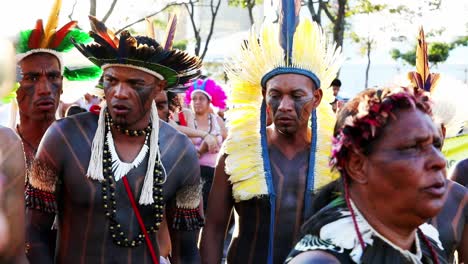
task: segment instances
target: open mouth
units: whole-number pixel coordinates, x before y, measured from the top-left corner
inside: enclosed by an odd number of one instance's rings
[[[117,105],[113,105],[113,107],[114,113],[119,115],[128,113],[130,110],[127,106],[119,104],[115,104]]]

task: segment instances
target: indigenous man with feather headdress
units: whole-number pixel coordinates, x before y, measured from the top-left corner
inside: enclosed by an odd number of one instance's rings
[[[320,101],[333,101],[332,88],[326,89],[335,77],[342,61],[339,50],[333,42],[327,40],[319,25],[307,19],[299,22],[300,1],[282,0],[279,26],[268,21],[264,23],[259,36],[253,30],[249,38],[242,47],[239,57],[234,58],[226,67],[231,84],[226,115],[229,132],[223,147],[224,155],[219,159],[208,203],[207,222],[202,234],[201,251],[203,263],[220,263],[224,239],[230,215],[233,207],[238,215],[238,234],[231,243],[228,255],[228,263],[283,263],[299,234],[300,228],[312,208],[311,200],[315,189],[333,180],[328,167],[329,138],[331,138],[334,115],[330,107]],[[267,118],[271,119],[272,125],[267,128]]]
[[[172,243],[171,262],[176,263],[196,263],[199,257],[196,245],[198,230],[204,221],[198,209],[200,202],[200,179],[198,162],[195,149],[189,139],[159,119],[154,99],[163,90],[199,77],[201,62],[198,58],[171,48],[172,38],[168,37],[162,45],[147,36],[133,36],[126,30],[117,35],[94,17],[90,17],[92,28],[90,35],[95,39],[93,44],[85,45],[74,42],[79,51],[104,71],[102,85],[105,98],[105,103],[99,113],[84,113],[57,121],[49,128],[42,142],[32,168],[30,191],[27,211],[29,254],[34,263],[77,263],[160,263],[156,234],[165,214]],[[44,234],[56,217],[58,229],[57,247],[54,257],[43,250],[49,242]]]

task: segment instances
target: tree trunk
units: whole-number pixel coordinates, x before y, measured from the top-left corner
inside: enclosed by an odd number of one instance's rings
[[[320,25],[321,25],[321,13],[322,7],[321,9],[322,4],[322,0],[319,0],[318,8],[316,12],[315,9],[314,4],[314,0],[308,0],[307,5],[308,8],[311,15],[312,19]]]
[[[90,9],[89,14],[93,16],[96,16],[96,0],[90,0]]]
[[[345,27],[345,20],[346,4],[347,0],[338,0],[338,11],[336,15],[336,19],[334,23],[333,31],[333,35],[334,39],[337,44],[338,48],[343,46],[344,33]]]
[[[250,22],[251,27],[254,24],[253,9],[255,5],[255,0],[247,0],[247,6],[246,6],[248,10]]]
[[[212,14],[211,18],[210,29],[206,39],[204,48],[203,52],[200,57],[203,61],[203,59],[205,56],[208,49],[208,45],[210,41],[211,37],[213,33],[215,21],[217,14],[219,10],[220,5],[222,0],[218,0],[216,6],[213,6],[214,3],[212,2],[215,0],[211,0],[210,2],[211,14]]]
[[[194,52],[196,56],[198,56],[200,52],[201,46],[200,48],[201,43],[201,39],[200,34],[201,29],[198,29],[195,22],[194,5],[194,1],[190,0],[188,3],[184,4],[189,15],[193,30],[195,39],[195,48]]]
[[[368,82],[369,72],[371,64],[371,57],[372,41],[370,40],[368,40],[366,44],[367,44],[367,64],[365,76],[365,88],[369,88],[368,86]]]
[[[106,14],[102,20],[103,23],[105,23],[113,11],[115,6],[117,2],[117,0],[113,0],[113,1],[109,9]]]

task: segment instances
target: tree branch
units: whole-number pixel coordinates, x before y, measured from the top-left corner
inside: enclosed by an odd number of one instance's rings
[[[96,16],[96,0],[90,0],[90,9],[89,14],[93,16]]]
[[[200,58],[203,60],[203,59],[206,54],[208,47],[208,45],[212,35],[214,27],[214,23],[221,3],[221,0],[218,0],[218,2],[215,8],[214,8],[213,4],[213,0],[211,0],[211,10],[212,16],[211,20],[210,29],[209,33],[205,42],[204,50]]]
[[[331,22],[334,23],[336,22],[336,17],[334,17],[332,13],[329,10],[327,6],[324,2],[321,1],[320,4],[322,8],[325,12],[325,13]]]
[[[113,1],[109,9],[106,14],[102,20],[102,21],[104,24],[113,11],[114,8],[117,2],[117,0],[113,0]]]
[[[196,42],[195,45],[195,55],[199,56],[201,42],[200,31],[200,29],[197,29],[196,24],[194,18],[194,2],[191,0],[190,0],[188,4],[184,4],[189,15],[192,26],[193,29]],[[190,9],[189,7],[190,4]]]
[[[115,32],[116,35],[123,31],[124,30],[138,23],[145,21],[145,19],[159,14],[163,12],[167,9],[172,6],[176,6],[184,4],[185,3],[176,2],[172,2],[174,3],[167,4],[165,7],[158,11],[148,15],[138,20],[127,25],[120,29]]]
[[[75,0],[73,5],[72,8],[72,9],[69,15],[68,14],[68,18],[72,21],[73,20],[72,16],[73,17],[75,7],[77,3],[77,0]]]

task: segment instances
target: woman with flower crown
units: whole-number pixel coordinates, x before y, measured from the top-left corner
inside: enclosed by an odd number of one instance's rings
[[[294,248],[287,259],[286,263],[447,263],[437,230],[425,221],[441,212],[446,196],[446,163],[441,151],[443,137],[438,128],[431,118],[431,110],[427,96],[415,96],[407,88],[368,89],[360,93],[343,107],[338,116],[334,131],[331,164],[340,174],[341,178],[324,187],[315,200],[323,205],[315,203],[317,213],[312,216],[304,226],[304,235]]]

